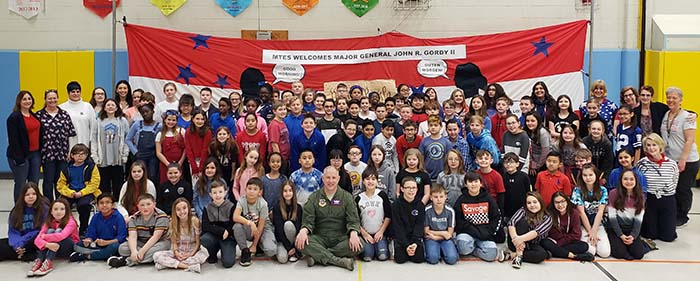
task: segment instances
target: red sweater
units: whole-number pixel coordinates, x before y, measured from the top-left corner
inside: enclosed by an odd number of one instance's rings
[[[196,163],[195,159],[200,158],[203,163],[208,156],[208,147],[212,139],[211,131],[204,132],[204,134],[201,138],[199,135],[191,133],[191,130],[187,130],[185,134],[185,152],[193,174],[196,174],[200,172],[202,167]]]
[[[40,123],[38,119],[33,115],[27,116],[29,117],[23,116],[23,117],[27,131],[29,142],[29,152],[39,151],[40,142],[39,137],[40,139]]]
[[[502,176],[496,170],[492,169],[490,173],[484,173],[480,171],[482,170],[477,170],[477,173],[480,174],[483,180],[483,184],[487,189],[492,198],[496,201],[498,201],[498,194],[506,192],[504,185]]]
[[[571,196],[572,190],[572,185],[569,178],[563,173],[559,171],[553,174],[548,171],[543,171],[538,173],[536,180],[535,186],[535,190],[539,191],[543,198],[545,205],[544,207],[550,205],[551,196],[557,191],[563,191],[567,196]]]
[[[553,217],[553,220],[558,219],[559,224],[558,228],[553,226],[549,232],[549,238],[555,239],[557,246],[564,246],[576,241],[580,240],[582,234],[581,229],[581,224],[579,212],[573,209],[568,215],[561,215]]]
[[[235,140],[238,146],[239,150],[239,163],[243,163],[245,156],[246,152],[251,149],[259,151],[259,159],[265,163],[267,147],[267,139],[265,135],[262,131],[258,130],[254,135],[249,135],[246,131],[238,132]]]
[[[507,130],[506,123],[507,114],[501,117],[498,113],[490,117],[491,121],[491,135],[495,140],[499,150],[503,151],[503,136]]]
[[[411,148],[416,148],[417,150],[422,140],[422,136],[416,135],[414,141],[410,142],[406,141],[405,135],[402,135],[397,139],[395,148],[396,148],[399,161],[401,166],[405,166],[404,159],[404,155],[407,150]]]

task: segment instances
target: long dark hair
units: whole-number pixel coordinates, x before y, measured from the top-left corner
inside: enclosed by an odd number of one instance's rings
[[[59,220],[58,220],[60,228],[64,228],[72,218],[71,205],[67,200],[61,197],[58,198],[52,202],[49,208],[49,212],[52,210],[54,205],[59,204],[63,204],[65,209],[65,213],[63,217]],[[45,222],[46,226],[50,226],[49,224],[55,219],[52,214],[49,220],[48,218]]]
[[[588,202],[593,201],[597,201],[601,199],[602,195],[602,188],[599,181],[601,174],[601,170],[597,169],[595,165],[591,163],[587,163],[582,166],[581,171],[578,176],[579,188],[581,189],[583,200]],[[587,184],[583,180],[583,171],[587,169],[592,169],[595,175],[596,180],[594,181],[593,186],[592,195],[589,193],[592,193],[588,191]]]
[[[555,99],[553,97],[549,92],[548,88],[545,83],[544,81],[539,81],[534,84],[532,88],[531,97],[534,103],[539,100],[535,94],[535,89],[538,85],[543,87],[545,93],[544,98],[544,102],[546,109],[546,111],[549,111],[557,107],[555,103]]]
[[[540,193],[536,191],[531,191],[526,194],[524,203],[525,217],[526,221],[529,225],[534,227],[542,222],[547,215],[547,211],[542,197]],[[536,213],[532,213],[528,210],[527,205],[527,197],[531,197],[530,196],[534,197],[539,202],[540,206],[540,210]]]
[[[498,98],[506,96],[506,93],[504,89],[500,84],[496,83],[493,83],[486,86],[485,91],[484,98],[485,102],[484,106],[488,109],[495,109],[496,102]],[[495,87],[495,94],[493,98],[489,97],[488,92],[488,91],[490,87]]]
[[[24,197],[30,189],[33,189],[37,198],[35,202],[31,207],[34,208],[33,227],[39,229],[44,222],[47,205],[47,199],[41,193],[37,184],[32,182],[25,183],[10,215],[12,226],[15,229],[21,230],[23,226],[24,215],[25,215],[24,211],[27,206]]]
[[[35,100],[33,96],[30,92],[25,90],[21,90],[17,95],[16,97],[15,104],[13,108],[13,112],[19,112],[21,109],[21,102],[25,95],[29,95],[31,97],[32,101],[32,105],[30,108],[30,113],[32,109],[33,111],[33,107],[35,103]]]
[[[620,174],[620,178],[621,180],[625,173],[630,173],[634,176],[635,180],[635,186],[633,189],[631,194],[629,194],[626,188],[622,184],[622,179],[617,185],[618,195],[612,203],[615,209],[621,211],[625,210],[625,203],[626,199],[630,197],[634,199],[635,205],[635,214],[639,214],[644,208],[644,199],[641,186],[640,181],[633,169],[624,169]]]
[[[540,131],[543,127],[543,124],[542,119],[536,111],[532,111],[525,114],[525,120],[527,120],[527,117],[532,116],[537,120],[537,125],[535,129],[534,130],[530,130],[527,126],[526,124],[524,127],[524,131],[527,133],[531,140],[533,144],[538,145],[540,145],[541,140],[540,139]]]
[[[220,179],[221,175],[221,168],[218,159],[214,157],[210,156],[204,162],[202,166],[202,174],[196,184],[196,190],[199,195],[204,195],[208,193],[207,186],[207,182]],[[215,175],[210,178],[206,175],[205,171],[207,166],[212,163],[215,165],[216,169]]]
[[[119,106],[121,101],[121,98],[117,92],[117,89],[121,83],[126,85],[128,89],[126,97],[126,101],[129,106],[133,106],[133,100],[132,89],[128,81],[126,80],[121,80],[116,83],[115,88],[113,95],[113,98],[117,101],[117,105]]]
[[[287,220],[296,221],[297,216],[298,212],[298,204],[295,184],[291,180],[287,180],[282,183],[279,196],[280,196],[279,205],[281,215],[283,220]],[[291,186],[293,195],[291,200],[291,204],[288,206],[285,201],[283,194],[284,194],[284,188],[287,186]],[[287,211],[287,207],[291,207],[291,211],[289,214]]]
[[[95,92],[98,90],[102,90],[105,96],[105,100],[103,102],[101,106],[103,107],[107,100],[106,91],[104,88],[100,87],[95,87],[92,92],[91,98],[89,102],[92,106],[93,108],[97,106],[97,102],[95,99]],[[117,104],[119,104],[118,102]]]
[[[211,130],[210,126],[209,121],[205,112],[199,109],[195,109],[192,113],[192,119],[194,119],[196,115],[201,115],[204,119],[204,124],[201,128],[197,128],[192,122],[188,129],[191,133],[200,137],[204,137],[205,134],[211,134]]]
[[[131,214],[134,208],[138,202],[136,197],[134,196],[137,188],[138,188],[138,194],[141,195],[147,193],[148,177],[148,173],[146,167],[145,162],[141,160],[136,160],[131,166],[128,172],[126,189],[124,195],[121,199],[121,205]],[[131,171],[137,166],[141,168],[143,172],[142,178],[137,182],[132,178]]]
[[[568,100],[570,104],[567,110],[567,111],[569,115],[573,115],[574,113],[572,107],[573,109],[573,106],[571,98],[567,95],[562,95],[558,97],[556,101],[556,105],[552,110],[552,116],[550,117],[554,117],[558,114],[561,113],[561,110],[558,104],[562,99],[566,99]]]
[[[547,209],[552,217],[559,217],[559,211],[556,209],[555,204],[555,198],[560,197],[564,198],[566,202],[567,206],[566,207],[566,214],[570,216],[572,212],[574,206],[571,201],[569,197],[562,191],[556,191],[551,197],[550,204],[547,208]],[[552,227],[556,228],[560,230],[560,224],[558,219],[553,219],[552,222]],[[574,222],[577,223],[579,222]]]

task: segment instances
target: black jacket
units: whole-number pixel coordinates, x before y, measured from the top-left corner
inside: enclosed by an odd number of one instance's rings
[[[166,214],[171,215],[172,205],[175,201],[177,199],[181,197],[185,198],[192,206],[193,194],[193,189],[191,184],[187,181],[181,178],[176,184],[172,184],[171,182],[167,180],[160,185],[157,191],[157,208],[165,212]]]
[[[501,216],[498,206],[486,189],[482,188],[477,196],[471,196],[466,188],[462,188],[462,193],[453,207],[455,211],[455,233],[464,233],[482,241],[495,241],[496,231],[502,227]]]
[[[392,206],[392,220],[391,225],[394,236],[394,240],[401,246],[407,246],[414,243],[419,244],[421,243],[424,236],[425,207],[421,200],[417,197],[410,203],[405,200],[403,197],[397,199]]]
[[[650,113],[652,121],[652,128],[654,133],[661,135],[661,124],[664,116],[669,109],[667,105],[663,103],[657,102],[652,102],[650,105]],[[633,109],[638,127],[641,123],[641,105]]]
[[[327,159],[330,164],[330,152],[334,149],[339,149],[342,153],[343,159],[346,164],[349,160],[347,154],[349,150],[350,145],[352,145],[354,141],[353,139],[348,137],[343,130],[339,130],[338,132],[329,139],[326,145],[326,152],[328,159]]]
[[[7,157],[15,161],[16,164],[23,164],[29,153],[29,137],[22,113],[18,111],[19,112],[12,112],[7,120],[7,128],[8,146],[6,154]],[[40,125],[40,130],[39,141],[43,140],[43,130]],[[31,112],[31,115],[39,121],[35,114]]]
[[[293,221],[292,219],[285,220],[283,219],[279,203],[273,207],[272,214],[272,221],[274,226],[274,230],[276,241],[283,244],[286,250],[294,248],[294,241],[289,241],[285,234],[284,228],[284,224],[288,221],[292,222],[296,229],[297,234],[301,228],[301,222],[303,214],[303,207],[297,203],[297,212],[296,216]],[[286,210],[288,215],[291,215],[292,211],[292,206],[287,206]]]
[[[603,137],[601,141],[597,143],[593,141],[592,136],[586,136],[582,141],[591,152],[592,154],[592,163],[603,173],[603,177],[607,178],[614,166],[615,156],[615,151],[613,150],[612,143],[607,137]]]
[[[216,206],[213,201],[205,207],[202,213],[202,234],[207,233],[211,233],[219,239],[223,238],[224,231],[228,231],[229,237],[233,239],[233,215],[235,204],[225,199],[221,206]]]

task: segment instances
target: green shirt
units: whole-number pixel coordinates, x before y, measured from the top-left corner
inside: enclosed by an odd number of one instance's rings
[[[332,198],[328,199],[323,188],[312,193],[303,208],[302,227],[308,229],[311,233],[327,237],[336,237],[341,236],[346,237],[353,230],[360,234],[360,222],[355,203],[351,194],[339,187]]]

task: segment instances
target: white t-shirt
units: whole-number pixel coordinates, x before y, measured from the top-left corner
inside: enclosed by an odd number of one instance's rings
[[[684,131],[690,129],[695,130],[697,126],[696,121],[696,116],[685,110],[681,110],[669,126],[669,121],[668,119],[670,112],[669,110],[663,117],[661,127],[661,136],[667,143],[665,151],[667,157],[678,162],[680,160],[684,145],[686,141],[684,135]],[[697,146],[694,142],[687,159],[686,162],[697,162],[700,158],[698,154]]]
[[[58,106],[62,109],[67,111],[76,130],[76,136],[69,138],[69,149],[73,147],[76,144],[81,143],[89,146],[90,144],[91,131],[96,125],[96,117],[95,112],[91,104],[83,101],[70,101],[70,100]]]

